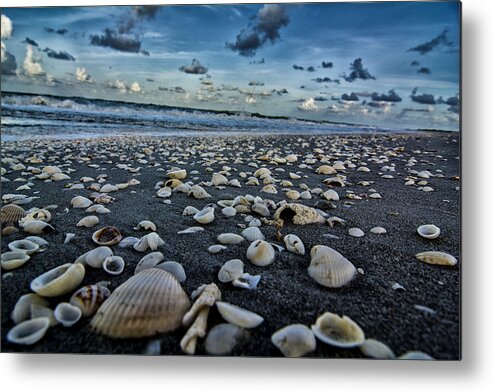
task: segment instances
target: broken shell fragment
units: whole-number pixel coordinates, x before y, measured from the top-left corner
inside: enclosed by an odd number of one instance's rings
[[[92,227],[98,224],[99,223],[99,219],[97,216],[93,215],[82,218],[76,225],[78,227]]]
[[[221,299],[221,293],[218,287],[215,283],[201,285],[198,289],[193,292],[191,297],[195,300],[191,308],[183,317],[182,323],[184,326],[188,326],[192,324],[200,310],[207,306],[207,307],[211,307],[216,301]]]
[[[185,335],[180,342],[180,346],[183,352],[192,355],[195,353],[197,341],[199,337],[201,338],[205,336],[207,327],[207,320],[210,308],[211,307],[204,307],[198,312],[197,316]]]
[[[304,325],[300,324],[293,324],[282,328],[273,334],[271,338],[272,343],[281,351],[284,356],[292,358],[301,357],[315,350],[316,348],[316,340],[312,331]]]
[[[12,312],[11,313],[11,318],[16,325],[23,321],[29,319],[31,306],[32,305],[48,306],[49,302],[44,298],[38,295],[33,293],[29,293],[21,296],[16,303]]]
[[[425,224],[427,225],[422,225],[418,227],[417,231],[420,236],[427,239],[436,239],[440,234],[440,228],[432,224]]]
[[[50,323],[50,319],[46,317],[41,317],[28,320],[24,321],[20,323],[14,327],[8,332],[6,337],[7,341],[15,344],[24,345],[31,345],[36,343],[43,338],[47,331],[49,327]]]
[[[453,256],[447,253],[438,251],[429,251],[427,252],[423,252],[416,254],[416,258],[419,260],[429,264],[432,264],[448,266],[453,266],[457,264],[457,259]]]
[[[218,280],[224,283],[232,281],[242,276],[243,272],[244,265],[242,261],[238,259],[233,259],[226,262],[221,268],[218,274]]]
[[[165,244],[164,243],[164,242],[158,234],[154,232],[152,232],[142,237],[138,242],[134,244],[133,248],[139,252],[144,252],[148,249],[150,249],[154,251],[159,247]]]
[[[261,275],[251,275],[247,273],[243,273],[241,276],[236,279],[232,281],[233,286],[245,289],[252,290],[256,290],[256,289],[261,278]]]
[[[66,263],[44,273],[33,280],[30,285],[31,290],[43,297],[54,297],[63,295],[72,292],[83,280],[85,273],[85,267],[81,264]]]
[[[271,244],[263,240],[257,240],[252,242],[248,248],[246,253],[246,257],[255,265],[260,266],[266,266],[270,264],[274,261],[275,257],[275,250]]]
[[[264,318],[255,313],[229,303],[220,301],[216,301],[216,305],[219,312],[224,319],[230,323],[238,326],[244,328],[254,328],[261,324]]]
[[[323,342],[330,345],[342,348],[350,348],[359,346],[364,342],[365,338],[364,333],[360,327],[352,320],[346,316],[341,317],[334,313],[326,312],[317,318],[316,323],[311,328],[316,337]]]
[[[109,246],[118,244],[123,238],[121,233],[116,227],[112,226],[107,226],[98,230],[93,234],[92,239],[96,244],[100,245]]]
[[[325,223],[325,219],[313,208],[301,204],[293,203],[289,203],[284,205],[277,209],[274,215],[274,220],[282,219],[286,223],[292,223],[300,225],[304,225],[314,223]]]
[[[39,220],[33,220],[29,221],[26,221],[23,226],[23,230],[28,233],[33,234],[37,234],[50,233],[56,231],[54,227],[47,223]]]
[[[356,276],[356,269],[353,264],[337,251],[327,246],[317,245],[312,248],[311,253],[312,260],[308,269],[308,274],[318,283],[323,286],[331,288],[339,288],[349,283]]]
[[[286,249],[291,252],[300,255],[304,255],[305,253],[305,248],[303,243],[299,237],[293,234],[289,234],[284,237],[284,242],[286,246]]]
[[[133,228],[135,229],[133,230],[145,230],[154,231],[154,233],[157,229],[156,225],[151,221],[147,220],[142,220],[144,221],[139,222],[137,226]]]

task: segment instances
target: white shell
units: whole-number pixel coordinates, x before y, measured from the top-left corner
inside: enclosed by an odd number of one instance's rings
[[[261,266],[266,266],[270,264],[274,261],[275,257],[275,251],[272,245],[265,241],[261,240],[257,240],[252,242],[248,248],[246,254],[247,259],[251,261],[254,265]]]
[[[224,207],[221,211],[224,216],[229,217],[235,216],[237,212],[235,208],[230,206],[226,207]]]
[[[341,287],[350,282],[356,276],[356,269],[353,264],[337,251],[327,246],[317,245],[312,248],[311,253],[311,262],[308,271],[309,276],[313,278],[318,283],[326,287],[333,288]]]
[[[321,195],[327,200],[330,201],[336,201],[340,200],[338,193],[334,190],[330,189],[328,190]]]
[[[192,226],[194,227],[190,227],[187,229],[179,231],[178,234],[193,234],[195,233],[204,231],[204,228],[202,227],[196,226]]]
[[[141,259],[137,265],[135,269],[134,274],[136,274],[141,271],[148,268],[152,268],[156,266],[162,261],[164,260],[164,255],[160,252],[153,252],[148,254]]]
[[[252,290],[256,290],[256,289],[261,278],[261,276],[259,275],[251,275],[247,273],[243,273],[241,276],[236,279],[232,281],[233,286],[245,289]]]
[[[360,229],[355,227],[348,229],[348,233],[350,236],[357,237],[362,237],[364,236],[364,232]]]
[[[395,355],[393,351],[385,344],[379,341],[372,339],[366,339],[363,344],[358,347],[366,357],[380,359],[394,359]]]
[[[92,205],[93,203],[92,201],[82,196],[77,196],[73,198],[72,197],[71,202],[70,202],[73,208],[86,208]]]
[[[103,270],[109,274],[112,275],[119,275],[123,272],[125,265],[125,263],[122,257],[118,256],[108,256],[104,261],[102,265]]]
[[[190,189],[188,195],[188,196],[193,197],[197,199],[202,199],[211,197],[211,195],[206,192],[205,189],[198,185],[193,185]]]
[[[381,234],[386,234],[387,232],[387,230],[385,228],[381,227],[374,227],[370,229],[370,232],[374,234],[380,235]]]
[[[82,316],[82,311],[78,307],[66,302],[60,302],[56,307],[54,311],[54,315],[55,319],[65,327],[70,327],[79,321]]]
[[[231,259],[226,262],[221,268],[218,274],[218,279],[223,283],[232,281],[242,276],[243,272],[244,265],[242,261],[238,259]]]
[[[397,359],[408,360],[434,360],[434,358],[428,354],[420,351],[409,351],[399,356]]]
[[[212,182],[214,186],[227,185],[228,185],[228,179],[223,175],[219,173],[213,173],[213,175],[211,181]]]
[[[76,259],[75,263],[81,263],[85,265],[88,265],[94,268],[101,268],[103,263],[106,258],[113,255],[113,251],[109,247],[105,246],[99,246],[84,254],[80,256]]]
[[[289,234],[284,237],[284,241],[287,250],[296,254],[300,255],[304,255],[305,253],[305,247],[303,243],[299,237],[293,234]]]
[[[150,249],[154,251],[159,247],[165,244],[164,243],[164,242],[158,234],[154,232],[152,232],[142,237],[138,242],[133,245],[134,249],[140,252],[144,252],[148,249]]]
[[[98,224],[99,223],[99,219],[97,216],[93,215],[82,218],[76,225],[78,227],[82,227],[80,226],[87,227],[92,227]]]
[[[24,321],[14,327],[8,332],[6,337],[7,341],[15,344],[24,345],[31,345],[36,343],[43,338],[47,331],[50,325],[50,320],[46,317],[41,317],[33,319]]]
[[[182,215],[184,216],[195,215],[195,214],[200,211],[196,208],[192,206],[187,206],[183,211]]]
[[[34,253],[39,250],[39,245],[36,244],[28,240],[23,239],[25,240],[20,240],[14,241],[8,244],[8,248],[12,251],[22,251],[29,255],[33,254]]]
[[[29,319],[31,306],[35,304],[37,305],[48,306],[49,302],[42,297],[38,295],[33,293],[29,293],[21,296],[15,305],[14,309],[11,314],[11,319],[17,324],[28,319]]]
[[[22,251],[8,251],[10,252],[5,252],[1,254],[1,268],[5,270],[10,270],[18,268],[26,263],[30,258],[30,256],[26,252]]]
[[[194,220],[201,224],[206,224],[211,223],[214,219],[214,208],[212,207],[207,207],[202,210],[198,212],[193,216]]]
[[[440,234],[440,228],[432,224],[425,224],[427,225],[422,225],[418,227],[417,231],[420,236],[427,239],[436,239]]]
[[[359,346],[364,342],[365,338],[364,333],[358,325],[352,320],[346,316],[341,317],[334,313],[326,312],[317,318],[316,324],[311,327],[313,332],[318,339],[330,345],[342,348],[350,348]]]
[[[315,350],[316,348],[316,340],[312,331],[304,325],[300,324],[293,324],[282,328],[273,334],[271,338],[272,343],[282,352],[285,357],[290,357],[292,358],[301,357]]]
[[[429,264],[443,265],[448,266],[453,266],[457,264],[457,259],[453,256],[449,254],[444,252],[434,251],[429,251],[427,252],[423,252],[416,254],[416,258],[419,260]]]
[[[218,235],[217,239],[220,243],[224,245],[233,244],[237,244],[245,240],[244,239],[243,237],[237,234],[233,233],[224,233],[219,235]]]
[[[227,247],[223,245],[218,244],[214,244],[216,245],[213,245],[208,248],[208,252],[214,254],[220,253],[222,251],[226,249],[227,249]]]
[[[254,328],[261,324],[264,319],[257,314],[234,305],[224,302],[220,301],[216,301],[216,305],[219,312],[224,319],[230,323],[238,326],[244,328]]]
[[[182,265],[179,263],[175,261],[167,261],[157,265],[155,268],[158,268],[164,270],[168,272],[175,277],[178,282],[181,283],[185,282],[186,278],[186,274],[184,269]]]
[[[258,240],[263,240],[266,238],[265,237],[262,233],[258,227],[249,227],[242,231],[242,236],[246,239],[251,242]]]
[[[134,230],[147,230],[154,231],[154,233],[157,229],[156,225],[151,221],[147,220],[142,220],[144,221],[139,222],[137,226],[133,228],[135,229]]]
[[[231,352],[245,334],[244,330],[238,326],[226,323],[222,323],[215,326],[210,330],[205,340],[205,350],[208,354],[215,355],[229,355]]]
[[[55,229],[49,224],[45,222],[38,220],[31,220],[33,221],[28,221],[24,224],[23,228],[25,232],[32,234],[42,234],[42,233],[55,231]]]

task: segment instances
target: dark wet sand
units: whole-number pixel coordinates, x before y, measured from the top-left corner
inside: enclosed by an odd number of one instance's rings
[[[221,290],[224,300],[263,315],[265,321],[237,346],[231,356],[282,356],[270,340],[271,335],[283,326],[294,323],[312,325],[321,313],[328,311],[349,316],[361,326],[366,336],[383,341],[399,355],[411,350],[423,351],[438,359],[460,359],[460,266],[446,267],[424,264],[413,257],[416,253],[429,250],[444,251],[460,257],[460,193],[452,177],[460,175],[459,135],[454,133],[423,133],[396,135],[300,136],[193,139],[175,138],[162,145],[160,138],[137,138],[132,142],[115,139],[94,141],[16,142],[2,143],[2,156],[26,158],[49,148],[44,163],[31,165],[40,168],[48,164],[62,165],[61,157],[71,156],[69,167],[75,169],[69,181],[51,182],[36,181],[31,191],[15,192],[21,172],[8,171],[5,177],[12,181],[2,183],[2,194],[13,193],[37,194],[40,198],[23,207],[27,208],[58,204],[53,222],[60,233],[43,235],[51,244],[45,252],[33,255],[27,264],[7,276],[2,270],[2,352],[142,354],[150,341],[160,339],[162,355],[182,355],[179,343],[186,331],[183,327],[174,332],[151,338],[116,340],[92,333],[88,319],[83,319],[73,327],[52,326],[41,341],[30,347],[16,346],[6,341],[5,336],[13,326],[10,314],[19,296],[30,292],[29,284],[38,275],[58,265],[72,261],[95,246],[90,237],[96,229],[108,225],[117,226],[125,236],[142,236],[132,228],[144,218],[154,221],[165,244],[160,250],[166,259],[181,262],[188,276],[182,286],[189,295],[201,284],[215,282]],[[192,217],[181,217],[185,206],[192,205],[200,209],[209,203],[247,193],[278,201],[285,199],[283,192],[273,195],[260,192],[261,187],[247,186],[237,173],[256,170],[247,165],[253,152],[259,156],[276,146],[282,156],[297,152],[300,158],[296,164],[280,165],[286,172],[272,172],[277,179],[289,179],[289,171],[308,176],[292,181],[296,190],[302,181],[310,187],[328,188],[321,181],[329,176],[314,174],[317,163],[306,169],[298,169],[302,156],[313,151],[317,140],[338,141],[339,145],[367,147],[378,156],[396,147],[404,147],[389,161],[397,166],[393,179],[383,179],[378,173],[383,164],[368,163],[369,173],[349,169],[346,174],[351,185],[335,190],[343,197],[348,189],[362,196],[363,200],[351,200],[341,197],[336,209],[327,212],[347,220],[346,225],[331,228],[327,225],[285,226],[282,234],[296,233],[303,241],[308,253],[301,257],[286,251],[276,255],[275,262],[266,267],[256,267],[246,259],[247,240],[216,255],[209,254],[206,248],[216,243],[216,235],[226,232],[241,233],[238,223],[244,223],[244,215],[226,219],[217,209],[215,221],[198,234],[177,235],[178,231],[197,224]],[[209,181],[212,174],[204,171],[200,154],[219,140],[225,149],[219,153],[230,160],[210,165],[217,172],[226,164],[236,170],[231,178],[239,178],[243,188],[228,187],[224,189],[205,188],[214,198],[196,201],[182,193],[172,194],[170,206],[156,196],[155,183],[165,179],[165,171],[173,166],[199,171],[199,175],[188,175],[194,182]],[[92,191],[63,189],[65,185],[86,176],[94,177],[106,172],[110,184],[125,182],[134,177],[142,183],[111,194],[116,200],[107,206],[112,213],[99,216],[101,222],[94,228],[75,228],[76,223],[87,214],[81,209],[64,210],[76,194],[86,196]],[[308,276],[309,249],[317,243],[333,247],[365,272],[346,286],[337,290],[321,287]],[[257,291],[244,290],[219,282],[216,275],[223,263],[232,258],[244,260],[246,273],[262,275]],[[101,270],[87,268],[83,285],[108,279],[113,289],[131,276],[135,266],[144,255],[133,250],[114,247],[114,253],[125,258],[126,268],[122,275],[111,277]],[[408,168],[404,166],[412,155],[418,160],[413,170],[442,170],[443,178],[434,177],[428,180],[435,192],[422,192],[415,186],[404,186]],[[317,341],[317,350],[307,356],[315,357],[358,358],[363,357],[358,349],[338,349]],[[433,241],[423,239],[415,232],[418,225],[432,223],[442,228],[441,236]],[[180,146],[185,151],[196,145],[204,146],[181,164],[168,162]],[[144,147],[154,145],[156,150],[147,164],[137,162]],[[9,242],[29,235],[20,232],[1,239],[1,250],[6,251]],[[142,168],[137,176],[116,167],[117,162]],[[208,329],[223,321],[214,307],[210,312]],[[269,241],[276,242],[274,227],[262,225],[261,230]],[[347,235],[348,227],[360,227],[366,234],[361,239]],[[378,236],[368,232],[374,226],[385,226],[387,234]],[[366,198],[369,188],[375,188],[383,197],[379,200]],[[63,242],[67,232],[75,233],[77,237],[65,246]],[[426,306],[436,312],[432,314],[417,309],[415,305]],[[197,347],[197,355],[205,355],[202,338]],[[50,300],[52,308],[70,296]],[[368,188],[357,184],[363,180],[375,182]],[[405,291],[391,289],[395,281],[403,286]],[[320,197],[300,202],[312,206]],[[244,164],[233,164],[235,157],[243,157]],[[328,233],[335,235],[338,239],[322,237]],[[100,170],[87,165],[95,163],[100,164]],[[91,157],[91,161],[82,162],[81,156]],[[265,163],[271,170],[277,166]],[[161,166],[151,167],[156,161]]]

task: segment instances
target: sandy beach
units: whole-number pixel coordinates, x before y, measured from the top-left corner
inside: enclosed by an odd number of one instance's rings
[[[58,265],[74,262],[79,256],[97,246],[91,239],[93,232],[105,226],[116,226],[124,236],[140,237],[148,233],[133,229],[141,220],[152,220],[165,244],[158,249],[166,260],[179,261],[187,274],[182,286],[188,296],[202,284],[216,283],[221,291],[222,300],[256,313],[265,319],[259,326],[248,330],[229,356],[279,357],[283,355],[271,341],[272,334],[286,325],[298,323],[310,327],[324,311],[348,316],[360,326],[366,337],[384,342],[398,356],[410,351],[421,351],[436,359],[455,360],[460,358],[460,246],[459,133],[421,133],[309,136],[220,137],[200,138],[116,137],[95,139],[12,141],[2,143],[2,167],[6,169],[1,195],[18,194],[40,197],[22,206],[25,210],[53,205],[51,222],[58,232],[40,235],[50,243],[44,252],[36,253],[20,268],[2,272],[2,352],[121,354],[146,354],[150,343],[158,341],[160,355],[184,355],[179,343],[188,328],[181,327],[172,332],[144,338],[112,339],[91,331],[90,318],[83,318],[72,327],[52,326],[40,341],[30,347],[7,342],[6,335],[15,325],[9,316],[19,297],[30,292],[30,281]],[[303,226],[287,223],[281,230],[282,235],[296,234],[303,242],[307,252],[303,256],[287,251],[277,252],[273,263],[264,267],[253,265],[246,257],[249,241],[229,246],[218,254],[208,253],[208,247],[218,243],[216,237],[222,233],[240,233],[248,224],[244,218],[255,213],[240,213],[232,217],[225,217],[216,203],[247,194],[279,202],[284,200],[320,208],[321,195],[310,192],[311,199],[288,200],[284,192],[289,190],[335,189],[341,200],[326,203],[324,213],[344,219],[344,225],[312,224]],[[339,288],[322,287],[309,276],[310,250],[314,245],[326,245],[338,251],[358,268],[357,276],[348,284]],[[86,189],[68,189],[85,177],[97,178],[101,173],[106,175],[104,184],[123,184],[134,178],[140,183],[109,193],[116,200],[104,205],[112,212],[98,215],[99,224],[91,228],[75,227],[78,221],[89,214],[83,209],[73,209],[69,203],[74,196],[88,197],[94,191],[86,188],[95,181],[82,183]],[[126,260],[123,274],[111,276],[101,269],[87,268],[81,286],[107,280],[112,291],[132,276],[136,265],[145,254],[132,249],[113,246],[113,253]],[[187,170],[187,177],[182,181],[202,185],[212,197],[198,200],[178,191],[165,198],[157,197],[156,183],[167,180],[166,173],[174,167]],[[243,289],[218,281],[218,271],[229,259],[242,259],[244,271],[261,277],[256,290]],[[205,231],[189,234],[176,234],[192,226],[200,226],[192,217],[181,215],[186,206],[194,206],[200,210],[210,203],[216,204],[214,221],[203,226]],[[327,358],[365,358],[359,348],[344,349],[331,346],[317,340],[316,350],[305,356]],[[416,259],[415,254],[426,251],[443,251],[459,259],[456,266],[429,265]],[[319,175],[314,171],[323,164],[332,164],[336,161],[344,161],[346,168],[336,173],[346,176],[344,187],[326,184],[322,181],[335,175]],[[277,194],[261,192],[265,184],[247,185],[248,178],[260,167],[270,168]],[[70,179],[55,181],[38,180],[27,168],[32,167],[41,169],[47,165],[58,166]],[[415,230],[423,224],[434,224],[442,230],[435,240],[422,239]],[[208,186],[213,173],[224,173],[229,181],[237,179],[241,186]],[[276,237],[276,227],[263,223],[260,229],[268,242],[284,246]],[[29,236],[21,228],[19,232],[2,237],[1,250],[6,253],[10,242]],[[224,322],[216,307],[211,307],[207,329]],[[69,300],[71,294],[49,299],[52,310],[60,302]],[[364,231],[364,237],[352,237],[347,232],[354,226]],[[203,338],[199,338],[195,355],[206,355]],[[18,178],[33,182],[31,190],[15,191],[23,183]],[[370,229],[384,226],[387,234],[373,234]],[[430,179],[419,178],[416,173],[429,170]],[[63,244],[68,232],[76,235],[69,243]],[[297,162],[282,161],[289,155],[296,156]],[[35,156],[41,158],[39,163],[30,163],[29,158]],[[12,170],[16,163],[23,163],[24,169]],[[282,186],[280,181],[290,181],[292,186]],[[410,179],[414,179],[415,185],[404,185]],[[368,197],[377,192],[382,198]],[[432,191],[423,191],[424,186],[431,187]],[[276,210],[270,209],[270,220]]]

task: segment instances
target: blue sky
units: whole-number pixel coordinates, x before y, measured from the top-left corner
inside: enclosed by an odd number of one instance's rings
[[[433,128],[457,130],[459,125],[459,2],[382,2],[376,3],[347,3],[207,5],[147,7],[2,8],[2,90],[100,98],[222,110],[239,110],[302,118],[376,125],[393,128]]]

